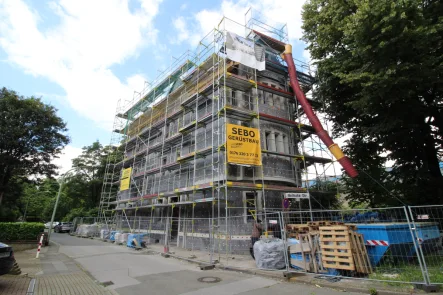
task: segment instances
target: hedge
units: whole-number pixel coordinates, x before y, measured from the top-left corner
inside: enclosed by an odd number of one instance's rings
[[[44,224],[40,223],[30,222],[0,222],[0,242],[22,240],[36,240],[39,233],[43,232],[45,228]]]

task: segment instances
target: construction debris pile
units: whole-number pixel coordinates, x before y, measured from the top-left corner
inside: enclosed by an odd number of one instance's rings
[[[99,232],[100,225],[98,224],[79,224],[77,227],[76,231],[75,229],[75,234],[78,236],[88,238],[97,236],[97,235]]]
[[[288,224],[286,228],[289,247],[290,263],[293,268],[316,273],[321,273],[338,274],[345,271],[361,274],[370,274],[372,270],[362,234],[357,233],[355,225],[345,224],[341,222],[321,221],[317,221],[304,224]]]

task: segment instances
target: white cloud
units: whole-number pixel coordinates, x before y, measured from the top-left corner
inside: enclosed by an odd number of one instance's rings
[[[155,44],[157,33],[152,21],[158,12],[158,6],[162,0],[139,0],[137,9],[131,11],[126,0],[98,0],[94,1],[76,0],[61,0],[50,2],[49,6],[59,18],[59,23],[47,28],[41,17],[21,0],[0,0],[0,45],[8,55],[8,61],[23,68],[25,72],[37,76],[45,77],[61,86],[66,91],[66,98],[75,110],[109,129],[115,112],[116,101],[120,98],[132,97],[133,87],[137,90],[143,88],[143,76],[136,74],[122,82],[110,69],[112,65],[124,63],[126,59],[137,54],[140,48]]]
[[[178,17],[173,21],[173,25],[176,30],[178,33],[175,40],[172,40],[171,43],[175,44],[179,44],[189,38],[189,33],[186,22],[184,18],[185,17]]]
[[[226,22],[226,29],[232,31],[243,34],[245,29],[240,25],[245,25],[245,14],[251,6],[254,19],[258,17],[267,24],[276,28],[281,28],[283,24],[287,24],[288,35],[291,42],[302,42],[298,40],[302,37],[302,31],[301,27],[302,23],[301,16],[302,7],[305,1],[263,0],[252,1],[244,0],[235,1],[223,0],[219,8],[211,10],[204,9],[195,14],[190,24],[188,24],[188,29],[191,33],[188,39],[189,43],[194,46],[212,29],[216,27],[222,18],[224,16],[238,23],[230,22]],[[182,32],[177,28],[176,28],[178,36]],[[260,12],[260,17],[256,12]]]
[[[305,49],[306,50],[304,50],[302,55],[305,60],[305,62],[310,63],[312,59],[309,51]]]
[[[60,158],[53,159],[52,163],[56,165],[58,167],[58,171],[59,175],[64,173],[70,169],[72,168],[72,159],[73,159],[79,156],[82,152],[82,148],[78,148],[70,145],[68,145],[63,149],[62,154],[58,157]]]

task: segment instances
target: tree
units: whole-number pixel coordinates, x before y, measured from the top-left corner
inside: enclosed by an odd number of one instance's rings
[[[103,178],[105,170],[108,154],[114,151],[108,146],[104,147],[97,141],[92,144],[93,145],[83,147],[82,154],[76,158],[72,160],[73,166],[79,173],[69,181],[73,187],[76,184],[83,185],[88,189],[87,197],[87,207],[90,208],[98,206],[103,182]],[[77,191],[81,190],[80,186]]]
[[[46,221],[50,220],[55,198],[57,194],[59,186],[56,180],[49,178],[44,178],[41,182],[37,183],[27,183],[24,185],[24,189],[19,199],[15,203],[19,210],[22,216],[26,216],[26,220]]]
[[[330,179],[330,180],[318,178],[310,184],[309,190],[311,198],[311,205],[312,209],[320,210],[331,209],[338,209],[341,205],[339,197],[340,197],[340,192],[344,190],[338,181]]]
[[[443,17],[443,3],[435,0],[409,0],[387,1],[355,0],[340,1],[308,0],[303,9],[303,23],[304,37],[311,55],[316,62],[318,83],[313,95],[325,102],[325,112],[334,124],[334,136],[351,135],[345,150],[361,172],[357,179],[344,178],[351,201],[367,201],[372,205],[391,205],[399,201],[411,204],[443,203],[443,179],[439,164],[443,156]],[[387,160],[395,162],[389,172],[383,167]]]
[[[58,156],[65,145],[69,142],[69,138],[64,134],[67,130],[65,122],[56,114],[57,110],[52,106],[44,104],[40,99],[32,96],[27,98],[20,96],[14,91],[3,88],[0,91],[0,206],[8,185],[13,177],[23,177],[43,175],[49,177],[55,174],[56,166],[51,163],[52,159]]]

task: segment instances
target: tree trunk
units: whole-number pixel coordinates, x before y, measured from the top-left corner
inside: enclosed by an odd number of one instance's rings
[[[0,206],[1,206],[4,193],[3,191],[0,191]]]

